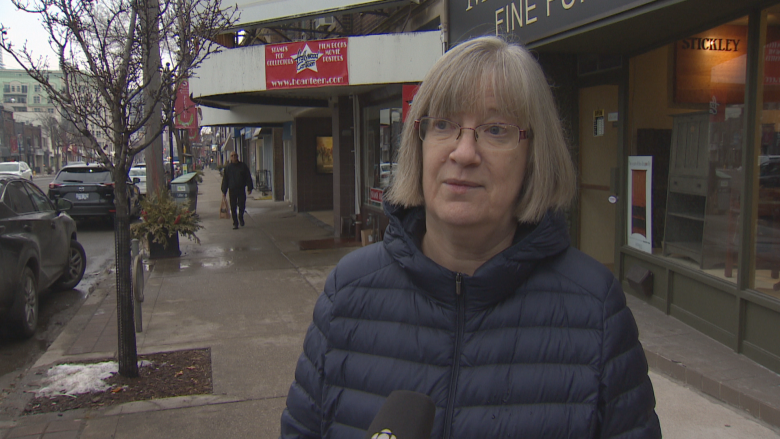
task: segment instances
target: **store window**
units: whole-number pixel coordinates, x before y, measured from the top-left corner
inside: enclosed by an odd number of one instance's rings
[[[759,67],[759,108],[758,117],[760,125],[760,135],[757,140],[758,159],[757,186],[757,202],[755,236],[755,269],[751,287],[761,292],[780,298],[780,74],[780,6],[775,6],[766,11],[765,25],[762,31],[765,43],[762,49],[763,59]]]
[[[740,194],[743,178],[742,152],[744,137],[746,59],[748,44],[748,18],[744,17],[684,38],[672,44],[630,59],[630,103],[629,126],[632,138],[631,156],[652,157],[652,193],[644,195],[649,199],[651,227],[647,231],[653,254],[731,282],[735,282],[740,238],[739,233]],[[629,205],[647,205],[629,200]]]
[[[397,167],[397,152],[400,145],[402,126],[402,117],[401,98],[384,104],[364,107],[364,166],[364,197],[365,203],[373,206],[380,207],[383,193],[391,183]]]

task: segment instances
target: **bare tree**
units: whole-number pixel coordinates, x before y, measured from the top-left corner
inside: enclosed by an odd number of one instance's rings
[[[134,157],[158,138],[170,115],[162,114],[162,123],[149,124],[150,119],[160,116],[161,104],[174,99],[173,91],[211,54],[220,51],[214,39],[234,22],[234,11],[221,9],[221,0],[10,0],[17,9],[38,15],[48,35],[62,78],[62,86],[50,79],[50,69],[47,61],[31,52],[26,46],[18,47],[7,39],[16,30],[8,23],[0,23],[0,47],[20,64],[27,74],[42,85],[65,119],[71,123],[113,175],[116,210],[115,226],[116,278],[118,301],[118,358],[120,375],[138,376],[136,343],[133,316],[130,253],[130,224],[127,181]],[[171,62],[170,74],[145,74],[144,70],[156,52],[158,67],[161,49]],[[113,156],[107,154],[98,138],[105,139],[113,146]],[[191,43],[184,54],[175,44],[184,38]],[[28,30],[18,29],[18,35]]]

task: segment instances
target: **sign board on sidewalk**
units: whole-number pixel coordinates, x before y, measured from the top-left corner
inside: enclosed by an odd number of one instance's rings
[[[639,250],[652,254],[652,192],[651,188],[652,178],[652,156],[629,156],[628,161],[628,186],[627,191],[629,198],[627,205],[628,211],[627,221],[628,245]]]
[[[370,188],[369,200],[374,203],[376,203],[381,204],[382,202],[383,193],[383,189],[377,188]]]

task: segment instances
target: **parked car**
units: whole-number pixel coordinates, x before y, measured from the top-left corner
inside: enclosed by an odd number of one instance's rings
[[[142,167],[132,167],[129,172],[129,177],[138,188],[141,196],[143,197],[147,194],[146,179],[146,169],[145,165]]]
[[[0,163],[0,172],[13,174],[29,180],[29,181],[33,181],[33,174],[31,169],[26,162],[21,161],[19,162],[4,162]]]
[[[380,187],[385,188],[389,186],[391,182],[392,177],[397,171],[397,163],[384,162],[380,164]]]
[[[48,197],[53,200],[66,199],[73,203],[73,207],[68,212],[72,218],[103,217],[113,222],[116,212],[114,201],[114,184],[110,169],[101,164],[95,163],[73,163],[62,168],[49,185]],[[140,211],[140,189],[129,179],[127,183],[129,209],[131,218],[137,216]]]
[[[65,213],[72,207],[72,202],[60,198],[55,204],[37,187],[25,179],[14,175],[0,174],[0,320],[23,338],[32,336],[36,329],[39,315],[38,306],[39,292],[51,287],[61,290],[73,289],[82,280],[86,266],[86,253],[78,241],[75,221]]]

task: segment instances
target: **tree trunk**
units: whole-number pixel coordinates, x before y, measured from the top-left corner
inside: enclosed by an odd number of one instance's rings
[[[138,377],[137,352],[134,318],[133,295],[131,269],[130,229],[130,215],[128,202],[126,178],[127,172],[123,164],[117,166],[114,170],[114,178],[115,184],[114,193],[116,213],[114,225],[115,243],[117,307],[118,341],[118,351],[119,375],[126,377]]]

